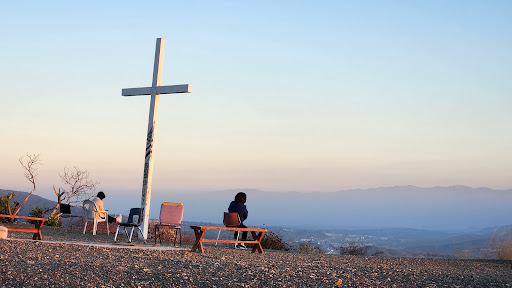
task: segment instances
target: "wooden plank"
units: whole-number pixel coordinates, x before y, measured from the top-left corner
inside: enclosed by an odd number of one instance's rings
[[[156,94],[165,94],[186,93],[192,93],[192,84],[179,84],[181,85],[158,86],[156,89]],[[139,88],[128,88],[122,89],[122,96],[133,96],[152,95],[152,87],[141,87]]]
[[[219,227],[201,226],[189,226],[193,229],[196,230],[214,230],[233,231],[245,231],[249,232],[253,231],[258,232],[267,232],[268,230],[269,229],[253,228],[248,228],[228,227]]]
[[[139,88],[130,88],[122,89],[122,96],[136,96],[147,95],[151,95],[151,87],[143,87]]]
[[[39,230],[35,228],[18,227],[12,226],[3,226],[5,227],[9,230],[8,231],[28,232],[36,233],[40,231]]]
[[[255,233],[257,232],[251,232],[253,239],[254,239],[258,242],[257,244],[253,246],[253,249],[251,253],[260,252],[258,253],[264,254],[263,249],[261,245],[261,241],[265,232],[261,232],[257,234]]]
[[[18,216],[8,215],[0,214],[0,217],[9,218],[23,219],[34,220],[47,221],[47,219],[45,218],[30,217],[26,216]]]
[[[257,244],[260,243],[256,240],[249,240],[245,241],[239,240],[225,240],[207,239],[202,239],[202,242],[210,242],[227,243],[238,243],[253,244]]]
[[[161,86],[159,86],[157,88],[157,94],[165,94],[184,93],[191,93],[192,91],[192,85],[190,84],[183,84],[179,85]]]
[[[194,244],[191,249],[192,252],[196,251],[198,248],[200,253],[204,253],[202,242],[205,231],[206,230],[202,230],[194,229],[196,239]]]

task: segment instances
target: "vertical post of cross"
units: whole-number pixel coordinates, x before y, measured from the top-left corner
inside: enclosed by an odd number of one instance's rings
[[[143,238],[147,239],[149,221],[149,217],[151,197],[151,191],[153,168],[153,147],[158,117],[159,100],[160,96],[157,92],[157,88],[161,83],[161,76],[163,56],[165,43],[165,39],[161,38],[157,38],[156,44],[155,55],[151,93],[151,98],[149,116],[145,159],[143,181],[141,205],[143,209]]]
[[[160,94],[190,93],[193,87],[189,84],[165,86],[161,86],[161,75],[165,42],[165,38],[158,38],[156,42],[155,58],[154,65],[152,85],[151,87],[134,88],[122,89],[122,95],[125,96],[151,95],[147,137],[144,168],[142,193],[141,206],[143,209],[143,225],[142,229],[143,233],[143,238],[147,239],[149,221],[149,217],[151,197],[152,175],[153,171],[153,156],[154,142],[158,116],[158,110]]]

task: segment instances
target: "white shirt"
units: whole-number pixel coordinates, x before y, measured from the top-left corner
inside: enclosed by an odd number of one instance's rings
[[[95,219],[105,219],[107,216],[107,211],[104,209],[103,204],[103,200],[97,197],[92,200],[95,204],[98,212],[95,212]]]

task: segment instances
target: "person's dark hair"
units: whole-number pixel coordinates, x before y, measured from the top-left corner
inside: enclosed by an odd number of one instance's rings
[[[97,197],[102,200],[106,197],[104,193],[105,192],[100,191],[99,193],[98,191]]]
[[[245,203],[247,198],[246,194],[244,192],[240,192],[236,194],[235,199],[236,202]]]

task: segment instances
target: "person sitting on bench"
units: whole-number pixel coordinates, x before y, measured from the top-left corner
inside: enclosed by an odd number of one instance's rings
[[[235,212],[239,214],[241,224],[236,227],[241,228],[246,228],[248,227],[243,224],[243,221],[247,219],[248,215],[248,211],[245,204],[246,202],[247,197],[245,193],[244,192],[240,192],[235,195],[235,200],[230,203],[228,210],[228,212]],[[235,248],[245,249],[247,248],[244,243],[236,243]],[[243,231],[242,234],[242,241],[247,241],[247,231]],[[235,231],[234,236],[235,240],[239,239],[238,238],[239,231]]]

